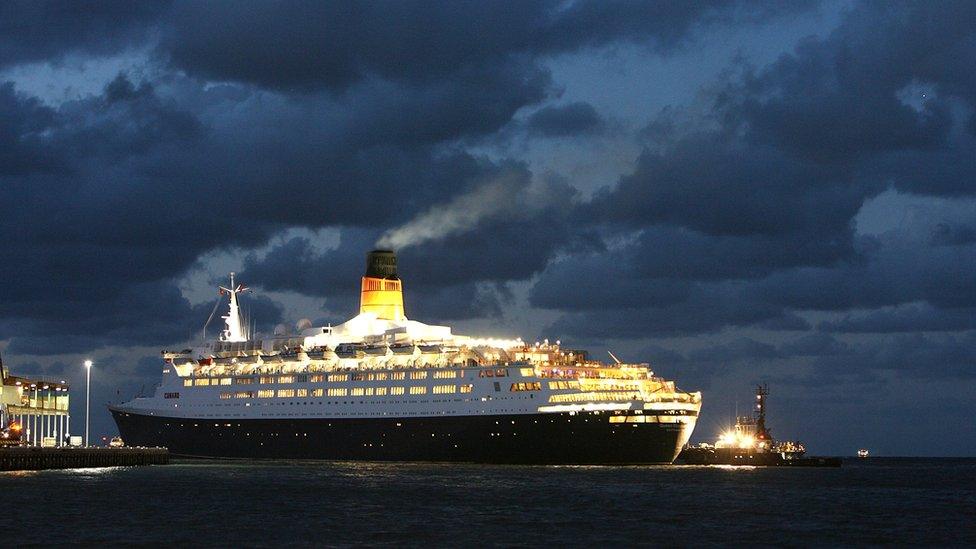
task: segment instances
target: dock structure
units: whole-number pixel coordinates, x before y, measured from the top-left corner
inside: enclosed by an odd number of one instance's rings
[[[0,428],[17,427],[24,443],[33,446],[61,447],[67,445],[70,426],[69,401],[69,385],[66,381],[39,377],[28,378],[9,374],[0,358]]]
[[[63,380],[11,375],[0,358],[0,471],[11,471],[153,465],[161,465],[169,462],[170,454],[166,448],[129,447],[80,447],[80,437],[69,437],[70,420],[69,409],[69,385]],[[74,445],[70,444],[71,439],[75,439]]]
[[[49,446],[58,447],[67,446],[70,421],[69,406],[69,386],[63,381],[58,381],[41,378],[30,379],[20,377],[10,376],[5,379],[2,389],[2,400],[5,405],[9,421],[18,423],[22,428],[26,442],[33,446]]]
[[[166,448],[140,448],[136,447],[106,448],[91,447],[87,448],[44,448],[24,446],[18,447],[0,448],[0,471],[7,471],[84,468],[130,466],[163,465],[169,463],[170,455]]]

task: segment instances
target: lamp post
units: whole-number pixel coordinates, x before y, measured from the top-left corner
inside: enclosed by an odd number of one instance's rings
[[[85,445],[87,448],[89,444],[89,429],[90,421],[89,423],[90,401],[90,376],[93,363],[91,360],[87,360],[83,363],[86,369],[86,400]]]
[[[37,434],[38,418],[36,412],[32,416],[33,422],[33,426],[30,430],[29,436],[29,440],[32,445],[37,445]],[[36,384],[32,384],[31,388],[34,392],[33,407],[35,412],[38,405],[38,392]]]

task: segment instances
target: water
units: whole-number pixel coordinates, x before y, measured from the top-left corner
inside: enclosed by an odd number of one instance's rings
[[[236,546],[323,545],[454,546],[465,545],[540,546],[754,544],[801,545],[929,544],[976,545],[976,459],[884,459],[848,460],[841,469],[676,467],[553,467],[361,463],[180,461],[168,466],[0,474],[0,491],[5,501],[0,517],[3,545],[98,544],[163,544]]]

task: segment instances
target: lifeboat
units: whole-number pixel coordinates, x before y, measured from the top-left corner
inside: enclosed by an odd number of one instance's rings
[[[400,355],[410,355],[415,354],[416,346],[411,343],[398,343],[390,346],[390,350],[395,354]]]

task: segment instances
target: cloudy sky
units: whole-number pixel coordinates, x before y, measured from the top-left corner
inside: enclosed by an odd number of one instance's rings
[[[704,394],[705,408],[694,439],[708,440],[750,403],[754,383],[770,383],[773,435],[803,439],[816,454],[851,454],[860,446],[888,455],[976,455],[976,60],[976,2],[530,2],[404,1],[386,2],[120,2],[82,3],[4,2],[0,7],[0,348],[13,371],[69,379],[83,389],[82,360],[93,358],[93,433],[115,432],[103,403],[151,390],[161,371],[157,352],[196,340],[216,300],[214,286],[232,270],[256,289],[247,306],[260,331],[299,321],[340,322],[354,313],[365,252],[379,243],[398,248],[409,317],[472,333],[551,340],[653,364],[656,372]],[[72,412],[82,418],[84,401],[76,396]]]

